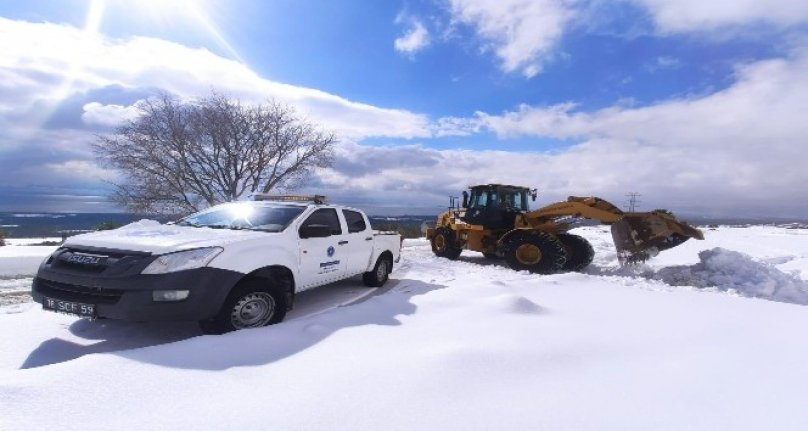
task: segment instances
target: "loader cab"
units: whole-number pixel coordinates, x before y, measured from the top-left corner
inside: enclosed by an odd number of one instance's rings
[[[466,210],[462,220],[468,224],[481,225],[486,229],[494,230],[509,229],[513,227],[516,215],[525,212],[529,211],[528,198],[531,190],[523,187],[493,184],[472,186],[469,193],[464,192],[464,206]]]

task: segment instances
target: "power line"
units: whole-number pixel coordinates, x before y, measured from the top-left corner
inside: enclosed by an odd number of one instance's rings
[[[629,197],[629,203],[628,201],[629,208],[629,212],[634,212],[637,208],[639,203],[641,203],[641,201],[637,198],[642,195],[641,194],[637,192],[632,192],[624,196]]]

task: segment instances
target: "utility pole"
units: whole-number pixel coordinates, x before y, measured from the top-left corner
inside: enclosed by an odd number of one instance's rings
[[[629,197],[629,212],[634,212],[641,201],[637,199],[641,194],[637,192],[632,192],[628,194],[625,196]]]

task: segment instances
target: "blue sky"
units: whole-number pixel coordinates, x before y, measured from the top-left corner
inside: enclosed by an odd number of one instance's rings
[[[273,1],[45,0],[0,2],[0,211],[117,211],[104,197],[116,174],[96,164],[87,144],[133,114],[133,104],[162,90],[187,98],[205,96],[212,88],[253,103],[275,97],[341,136],[335,166],[312,177],[308,190],[328,193],[335,199],[380,214],[433,213],[466,186],[480,182],[508,182],[538,187],[544,201],[589,193],[623,203],[626,192],[640,191],[645,205],[705,216],[808,216],[805,163],[808,97],[808,5],[804,1],[696,0],[565,0]]]

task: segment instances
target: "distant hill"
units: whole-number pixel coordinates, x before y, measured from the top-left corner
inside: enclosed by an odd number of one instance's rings
[[[112,227],[121,226],[145,218],[166,222],[175,218],[129,213],[42,213],[20,212],[0,212],[0,228],[8,238],[49,237],[60,236],[62,231],[83,231],[96,229],[100,226]],[[396,216],[376,215],[370,216],[372,227],[379,230],[396,230],[408,237],[421,237],[421,226],[424,222],[435,223],[436,215],[404,215]],[[770,219],[751,218],[689,217],[684,219],[695,225],[702,226],[720,225],[727,226],[772,225],[793,228],[808,228],[808,219],[801,220],[774,218]]]

